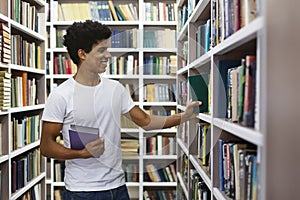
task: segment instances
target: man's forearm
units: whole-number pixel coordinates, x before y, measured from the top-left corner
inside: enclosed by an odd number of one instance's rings
[[[188,118],[184,117],[184,113],[180,113],[169,116],[162,116],[154,115],[150,116],[150,123],[146,126],[142,127],[143,129],[148,130],[152,130],[161,129],[170,128],[174,126],[176,126],[188,120]]]
[[[84,158],[84,154],[83,150],[75,150],[67,148],[60,144],[54,141],[49,141],[45,147],[41,144],[41,152],[44,156],[60,160],[64,160],[80,158]]]

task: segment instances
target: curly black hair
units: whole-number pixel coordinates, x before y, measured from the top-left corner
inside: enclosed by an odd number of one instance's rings
[[[63,36],[64,39],[63,44],[67,49],[71,59],[77,65],[79,64],[80,60],[77,53],[79,49],[83,49],[83,50],[88,53],[92,50],[92,46],[102,40],[108,39],[110,38],[112,33],[109,27],[99,22],[90,20],[87,20],[83,22],[75,22],[70,26],[67,29],[66,35]]]

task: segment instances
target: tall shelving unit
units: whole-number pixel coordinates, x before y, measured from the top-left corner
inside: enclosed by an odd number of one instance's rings
[[[138,20],[120,21],[100,21],[109,26],[113,31],[118,30],[125,30],[136,29],[136,44],[132,46],[125,46],[116,48],[113,46],[109,50],[113,56],[119,58],[123,56],[127,60],[127,55],[132,55],[137,65],[137,73],[133,72],[132,74],[107,73],[102,75],[116,80],[125,85],[132,85],[131,94],[136,104],[141,108],[155,113],[160,111],[175,112],[176,108],[176,102],[168,100],[159,100],[147,97],[145,90],[147,85],[158,84],[167,84],[171,85],[176,83],[176,74],[171,75],[169,74],[159,75],[145,70],[149,65],[149,58],[158,57],[164,57],[168,58],[172,56],[176,58],[176,39],[175,39],[177,20],[168,21],[158,20],[146,20],[146,6],[153,1],[136,0],[134,1],[113,1],[115,5],[132,3],[138,5]],[[139,142],[139,150],[137,154],[128,156],[123,156],[123,164],[126,174],[126,178],[134,176],[134,181],[127,180],[126,184],[128,187],[131,199],[143,199],[146,192],[153,193],[158,190],[166,191],[170,189],[174,193],[167,193],[163,195],[174,195],[176,190],[176,181],[158,181],[154,182],[150,180],[147,171],[146,166],[153,163],[156,168],[153,172],[165,168],[171,164],[176,165],[175,145],[176,133],[176,128],[153,131],[146,131],[141,128],[129,126],[125,126],[121,128],[122,139],[133,139]],[[63,3],[72,3],[69,1],[55,1],[51,0],[46,2],[50,5],[50,15],[48,23],[47,21],[48,45],[47,51],[48,73],[46,76],[48,93],[58,84],[73,75],[59,74],[55,74],[54,69],[54,56],[61,54],[67,55],[66,49],[61,47],[57,48],[56,34],[58,30],[65,29],[74,22],[72,21],[60,21],[58,16],[53,16],[58,4]],[[58,189],[62,189],[65,184],[61,181],[56,181],[56,173],[55,166],[57,161],[53,159],[48,159],[47,164],[47,199],[54,199]],[[163,46],[147,46],[145,41],[151,33],[151,30],[165,30],[166,28],[169,32],[165,38],[168,38],[168,42],[173,41],[172,48],[167,48]],[[176,1],[167,1],[175,5],[172,6],[173,13],[176,13],[175,9]],[[169,87],[167,90],[175,93],[174,88]],[[154,153],[149,149],[155,149],[161,153]],[[150,138],[156,138],[150,141],[154,143],[149,145]],[[160,43],[165,44],[167,39]],[[173,149],[171,154],[169,148]],[[168,142],[164,141],[165,136]],[[158,139],[160,142],[153,142]],[[101,3],[107,1],[97,1]],[[147,34],[144,32],[150,30]],[[151,44],[156,43],[152,41]]]
[[[266,88],[265,81],[266,76],[265,43],[265,1],[253,1],[256,5],[256,18],[235,30],[229,25],[234,23],[230,17],[235,17],[234,10],[226,11],[226,3],[243,2],[253,2],[251,1],[202,0],[198,1],[181,0],[176,2],[180,14],[177,32],[178,44],[178,57],[177,84],[179,92],[177,111],[182,113],[185,109],[186,102],[193,97],[193,88],[190,84],[190,77],[197,75],[208,73],[207,90],[203,89],[202,93],[208,93],[209,110],[198,114],[197,118],[181,125],[178,129],[177,138],[177,174],[178,178],[177,199],[192,199],[198,191],[208,199],[235,199],[243,191],[236,189],[235,176],[239,178],[239,184],[244,180],[251,181],[255,180],[257,184],[246,184],[250,189],[246,189],[245,195],[239,199],[265,199],[265,168],[266,164],[265,129],[265,117],[263,105],[266,104],[264,94]],[[234,122],[228,113],[228,99],[232,99],[228,90],[228,77],[233,77],[227,69],[242,66],[242,59],[246,59],[250,55],[255,55],[256,67],[256,81],[251,90],[255,91],[253,98],[255,102],[254,119],[254,124],[245,126],[245,121]],[[254,154],[257,161],[251,164],[256,166],[255,171],[258,175],[252,175],[249,171],[245,171],[251,178],[240,179],[233,170],[240,169],[233,164],[240,163],[234,159],[232,152],[236,143],[242,143],[255,150]],[[201,32],[202,36],[197,37],[201,26],[208,32]],[[209,48],[205,49],[205,41]],[[230,14],[226,19],[226,12]],[[204,40],[198,39],[204,36]],[[228,18],[229,24],[225,23]],[[207,127],[207,132],[203,128]]]
[[[16,1],[10,1],[2,0],[0,10],[0,25],[6,27],[9,35],[5,37],[9,40],[4,42],[3,33],[1,33],[2,37],[1,58],[5,50],[6,55],[10,55],[8,60],[0,59],[0,70],[8,72],[11,75],[10,80],[10,108],[0,111],[0,121],[1,125],[0,136],[0,145],[1,149],[0,160],[0,199],[6,199],[13,200],[33,196],[40,199],[46,199],[45,190],[46,192],[46,159],[40,154],[39,147],[39,140],[41,131],[41,127],[39,122],[44,106],[46,93],[45,78],[46,71],[45,68],[45,30],[47,3],[42,0]],[[14,80],[22,78],[19,89],[15,88]],[[18,103],[14,102],[15,98],[21,99]]]

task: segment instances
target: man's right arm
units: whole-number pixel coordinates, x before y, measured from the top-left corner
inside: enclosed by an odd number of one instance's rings
[[[63,124],[54,122],[43,121],[42,126],[42,131],[40,145],[40,149],[42,154],[47,157],[63,160],[81,158],[99,157],[99,156],[103,154],[104,150],[104,143],[103,138],[99,138],[98,140],[88,143],[84,149],[80,150],[75,150],[68,148],[67,148],[60,144],[56,142],[56,137],[60,135],[60,132],[62,129]]]

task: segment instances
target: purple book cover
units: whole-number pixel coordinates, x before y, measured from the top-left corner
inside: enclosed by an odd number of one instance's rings
[[[80,150],[84,149],[86,144],[95,140],[99,138],[99,133],[98,128],[94,128],[81,126],[75,125],[71,125],[70,129],[69,130],[70,145],[71,149]]]

